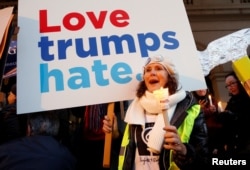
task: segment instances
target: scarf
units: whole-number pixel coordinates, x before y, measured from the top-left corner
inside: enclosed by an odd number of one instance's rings
[[[126,116],[124,121],[128,123],[129,124],[135,124],[145,126],[145,114],[157,114],[157,117],[154,125],[150,133],[149,138],[147,142],[148,150],[155,153],[159,153],[161,149],[163,143],[165,131],[163,129],[164,125],[165,126],[162,112],[159,101],[155,97],[152,92],[146,91],[144,96],[140,98],[136,97],[130,105],[126,113]],[[177,104],[178,103],[185,98],[186,94],[186,92],[185,91],[181,89],[174,94],[169,96],[168,98],[169,102],[169,108],[167,112],[169,119],[170,121],[172,117]]]

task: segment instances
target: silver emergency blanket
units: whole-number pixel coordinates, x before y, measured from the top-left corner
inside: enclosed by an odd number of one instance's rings
[[[249,46],[250,42],[250,28],[246,28],[220,38],[213,41],[208,44],[207,48],[203,51],[198,51],[198,53],[204,75],[205,76],[207,76],[212,69],[218,65],[227,63],[227,62],[236,60],[246,55],[247,55],[247,47]]]

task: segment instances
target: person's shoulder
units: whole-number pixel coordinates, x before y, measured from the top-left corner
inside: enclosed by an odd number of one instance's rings
[[[23,152],[28,151],[32,154],[39,153],[48,154],[48,155],[52,153],[61,153],[65,152],[66,153],[68,152],[67,147],[59,142],[56,138],[52,136],[40,135],[36,135],[32,136],[26,136],[21,138],[15,139],[9,142],[2,145],[0,145],[0,151],[14,151],[19,154]],[[43,148],[43,150],[40,149]]]
[[[16,105],[12,104],[11,105],[7,105],[1,110],[0,115],[2,121],[10,120],[17,117],[16,109]]]
[[[196,99],[193,95],[192,92],[186,91],[185,90],[186,95],[183,100],[182,100],[177,104],[177,108],[179,108],[178,111],[179,109],[183,110],[187,110],[193,107],[193,106],[198,104],[197,100]]]
[[[12,151],[16,151],[17,148],[20,148],[22,141],[22,139],[20,138],[16,138],[18,139],[14,139],[7,142],[1,144],[0,147],[0,153],[2,154],[7,153],[11,153]]]
[[[194,106],[192,105],[198,104],[198,102],[193,93],[189,91],[185,91],[186,93],[186,97],[183,99],[187,101],[186,102],[190,103],[189,104],[189,106]]]
[[[60,169],[70,167],[69,169],[73,169],[74,166],[75,168],[76,160],[72,153],[67,149],[67,147],[62,144],[51,136],[45,136],[40,135],[35,136],[25,137],[17,139],[2,145],[0,145],[0,158],[7,157],[12,158],[8,161],[4,161],[5,167],[12,163],[17,169],[25,169],[27,162],[31,161],[29,166],[36,169]],[[2,160],[0,159],[0,167],[4,166]],[[25,158],[24,160],[20,162],[21,158]],[[38,163],[41,164],[39,167],[37,167]]]
[[[12,112],[16,113],[17,107],[16,103],[12,103],[14,104],[8,104],[4,107],[3,108],[1,112],[3,113],[8,112]]]

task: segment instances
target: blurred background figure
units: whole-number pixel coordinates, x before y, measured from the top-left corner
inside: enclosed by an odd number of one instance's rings
[[[210,94],[208,89],[202,89],[192,92],[200,105],[204,113],[208,131],[208,140],[209,150],[210,154],[212,157],[217,156],[223,152],[223,141],[221,136],[222,134],[222,124],[219,122],[218,117],[218,105],[217,101],[211,93]]]
[[[226,87],[229,93],[230,97],[225,108],[224,112],[220,113],[220,119],[223,124],[224,129],[224,133],[226,156],[229,158],[238,159],[242,159],[250,161],[250,136],[249,129],[247,128],[250,121],[250,98],[242,85],[234,72],[232,72],[225,76],[225,81]]]
[[[20,169],[51,170],[74,170],[76,161],[68,149],[56,139],[58,134],[60,123],[58,115],[53,111],[46,111],[40,112],[27,114],[27,132],[26,136],[21,138],[15,139],[4,144],[0,145],[0,169]]]
[[[6,103],[6,96],[4,92],[0,92],[0,112],[2,110]]]
[[[7,101],[7,105],[1,110],[0,115],[0,144],[7,142],[13,139],[19,138],[20,137],[25,136],[26,130],[26,115],[17,115],[16,108],[16,101],[17,95],[16,88],[16,84],[13,84],[9,93],[8,92]]]
[[[105,140],[105,134],[102,129],[104,116],[107,114],[108,103],[99,104],[83,106],[72,108],[71,109],[72,114],[76,116],[79,121],[75,130],[72,136],[72,151],[77,159],[77,169],[81,170],[87,167],[91,167],[91,170],[116,170],[118,166],[118,160],[121,142],[123,131],[125,124],[122,119],[121,114],[120,102],[115,102],[114,112],[117,122],[117,131],[113,132],[113,136],[111,152],[111,157],[110,168],[103,167],[104,144]],[[123,101],[124,107],[123,109],[127,110],[127,101]]]

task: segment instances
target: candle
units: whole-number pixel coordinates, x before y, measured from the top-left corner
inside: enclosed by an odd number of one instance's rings
[[[209,97],[209,104],[212,105],[213,105],[212,102],[211,95],[207,96]]]
[[[218,104],[218,110],[219,112],[223,112],[224,111],[222,105],[221,101],[219,101]]]
[[[160,103],[162,99],[163,100],[165,100],[163,99],[168,98],[169,94],[168,88],[165,88],[165,89],[161,87],[160,89],[153,91],[154,96],[159,100]],[[164,118],[164,122],[166,126],[170,124],[169,123],[167,109],[166,110],[162,110],[163,118]]]
[[[163,98],[168,97],[168,92],[169,94],[168,89],[168,88],[165,89],[161,87],[160,89],[156,90],[153,91],[153,93],[155,96],[159,101],[165,99]]]

